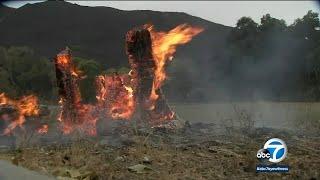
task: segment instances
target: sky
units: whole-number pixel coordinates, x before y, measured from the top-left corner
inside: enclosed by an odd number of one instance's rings
[[[316,1],[68,1],[71,3],[87,6],[103,6],[112,7],[123,10],[153,10],[160,11],[183,12],[217,23],[229,26],[234,26],[239,18],[243,16],[247,16],[259,23],[262,16],[268,13],[273,17],[280,19],[284,19],[288,25],[293,23],[296,18],[299,18],[306,14],[308,10],[311,10],[320,13],[320,3]],[[36,3],[40,1],[9,1],[3,4],[12,7],[20,7],[27,3]]]

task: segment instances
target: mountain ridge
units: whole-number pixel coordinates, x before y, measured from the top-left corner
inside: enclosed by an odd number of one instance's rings
[[[202,33],[186,46],[181,48],[181,53],[185,57],[195,58],[202,59],[200,58],[211,56],[221,51],[227,35],[231,28],[226,26],[214,23],[185,13],[175,12],[164,12],[145,10],[140,10],[126,11],[108,7],[94,7],[84,6],[62,1],[46,1],[41,3],[27,4],[15,10],[15,13],[8,16],[0,23],[0,46],[27,46],[31,47],[38,53],[49,58],[54,57],[57,52],[66,46],[70,46],[75,51],[75,55],[87,58],[92,58],[102,63],[111,67],[119,67],[127,64],[127,60],[124,49],[125,34],[129,30],[133,28],[150,22],[154,24],[156,29],[166,31],[171,29],[180,24],[186,23],[195,26],[201,26],[206,30]],[[191,49],[194,53],[189,53]]]
[[[0,22],[5,18],[11,14],[15,11],[15,8],[13,8],[6,6],[1,3],[0,4]]]

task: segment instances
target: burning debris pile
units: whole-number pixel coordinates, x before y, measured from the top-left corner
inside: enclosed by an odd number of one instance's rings
[[[23,126],[26,122],[26,118],[32,117],[36,117],[38,118],[45,114],[41,110],[38,103],[38,99],[35,95],[24,96],[17,100],[11,99],[7,97],[3,92],[1,95],[0,93],[0,125],[5,126],[3,132],[0,132],[3,135],[9,135],[18,127],[23,129],[24,126]],[[38,130],[37,131],[45,132],[45,129],[42,127],[46,125],[37,124],[38,126]],[[4,128],[0,126],[2,130]]]
[[[116,73],[110,76],[105,75],[101,75],[96,78],[97,92],[97,96],[96,96],[98,104],[99,109],[107,110],[103,114],[108,118],[119,120],[123,119],[128,120],[132,117],[135,108],[135,104],[133,96],[133,91],[129,84],[130,84],[130,80],[128,75],[118,75]]]
[[[72,60],[71,51],[67,48],[58,54],[55,59],[56,81],[57,79],[58,92],[60,99],[59,103],[61,107],[58,119],[60,128],[64,134],[69,134],[75,132],[80,132],[89,135],[97,135],[97,121],[104,120],[134,120],[142,123],[151,125],[151,127],[159,126],[178,118],[168,105],[161,88],[166,78],[166,74],[165,69],[168,61],[171,61],[178,45],[184,44],[190,41],[193,37],[204,30],[200,28],[195,28],[184,24],[180,25],[168,32],[156,32],[152,25],[146,25],[140,28],[136,28],[128,32],[126,36],[126,50],[131,68],[129,74],[100,75],[96,77],[96,104],[84,104],[81,99],[81,95],[78,83],[84,77],[81,72],[77,70]],[[9,125],[5,129],[3,134],[8,134],[18,126],[22,128],[26,117],[31,116],[39,116],[39,110],[37,97],[31,95],[16,101],[8,99],[4,94],[0,94],[1,120],[10,121]],[[45,134],[50,127],[46,124],[40,127],[37,131],[41,134]]]

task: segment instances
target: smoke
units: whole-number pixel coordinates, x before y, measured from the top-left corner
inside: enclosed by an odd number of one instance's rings
[[[254,56],[240,57],[236,57],[227,46],[222,43],[221,51],[202,51],[209,53],[201,54],[187,47],[180,48],[194,56],[188,57],[178,52],[172,62],[168,65],[167,70],[169,78],[164,87],[164,91],[167,96],[169,101],[173,104],[178,114],[183,118],[192,122],[200,121],[220,123],[226,119],[238,119],[237,114],[234,109],[235,106],[242,110],[246,111],[255,122],[256,127],[293,128],[298,117],[306,117],[304,110],[305,104],[301,103],[285,103],[300,101],[304,98],[301,86],[301,75],[303,72],[303,65],[304,49],[307,42],[290,37],[290,35],[282,32],[270,32],[254,46],[260,46]]]
[[[190,102],[234,101],[258,101],[262,100],[269,101],[297,101],[302,100],[300,78],[304,70],[302,57],[305,55],[303,49],[306,45],[306,42],[292,38],[287,33],[279,32],[271,32],[258,40],[260,41],[252,47],[258,51],[253,54],[246,56],[237,56],[232,52],[230,47],[228,47],[222,43],[222,47],[216,51],[203,51],[205,55],[199,53],[187,47],[182,49],[193,55],[193,57],[186,57],[185,55],[178,53],[171,64],[169,64],[167,70],[170,78],[167,84],[168,96],[177,101]],[[178,97],[174,91],[180,93]]]

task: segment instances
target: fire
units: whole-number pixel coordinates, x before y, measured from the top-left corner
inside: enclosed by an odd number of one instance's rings
[[[85,133],[89,135],[96,135],[96,122],[98,118],[96,112],[95,114],[96,109],[94,106],[87,104],[83,104],[81,101],[81,96],[80,91],[78,86],[78,82],[81,78],[80,73],[75,67],[73,63],[71,54],[68,48],[67,49],[58,54],[55,61],[57,82],[58,83],[59,91],[60,98],[59,103],[61,107],[61,111],[58,117],[62,130],[64,134],[69,134],[77,130]]]
[[[63,134],[69,134],[75,131],[84,132],[85,134],[93,136],[96,135],[96,123],[98,119],[95,106],[87,104],[79,104],[76,106],[76,110],[71,114],[75,116],[70,116],[70,112],[66,113],[65,106],[67,106],[67,104],[62,102],[61,105],[61,109],[62,109],[59,115],[57,120],[61,123],[62,129]]]
[[[157,90],[161,87],[163,83],[166,78],[165,66],[167,61],[171,61],[178,45],[185,44],[192,40],[193,37],[197,35],[204,30],[201,28],[192,27],[186,24],[183,24],[176,27],[168,32],[156,32],[152,25],[144,25],[149,31],[151,35],[152,43],[152,52],[156,67],[154,74],[155,76],[153,84],[152,91],[150,97],[151,102],[155,102],[158,98]],[[154,104],[151,108],[152,109],[154,108]]]
[[[69,54],[59,54],[57,57],[57,63],[60,67],[65,69],[69,69],[72,75],[76,77],[80,77],[80,75],[81,71],[77,70],[73,64],[72,63],[71,58]]]
[[[119,75],[115,74],[111,76],[101,75],[96,78],[97,90],[97,97],[96,95],[99,107],[107,110],[106,114],[108,118],[109,116],[113,119],[125,119],[129,120],[132,116],[135,108],[135,104],[133,94],[133,90],[129,85],[125,85],[128,80],[128,75]]]
[[[23,124],[25,123],[25,118],[31,116],[38,116],[39,114],[39,110],[38,99],[35,95],[24,96],[18,100],[14,100],[9,98],[3,93],[1,93],[0,96],[0,106],[6,106],[4,105],[12,106],[16,111],[17,109],[17,117],[11,120],[11,121],[7,128],[5,129],[3,134],[6,135],[10,134],[13,130],[17,127],[23,128]]]
[[[98,119],[98,114],[95,106],[94,105],[86,104],[81,104],[81,106],[79,106],[78,115],[79,120],[80,118],[80,123],[76,124],[74,129],[77,129],[91,136],[95,136],[97,133],[96,127],[96,123]]]
[[[43,125],[39,128],[38,128],[37,132],[40,134],[46,134],[47,133],[49,128],[48,125],[44,124],[46,125]]]
[[[137,30],[129,31],[127,42],[127,52],[131,69],[129,75],[120,75],[116,74],[110,75],[101,75],[96,77],[97,92],[96,93],[97,104],[83,104],[79,88],[79,82],[83,77],[81,71],[77,70],[72,60],[71,52],[68,48],[57,55],[55,63],[57,83],[60,98],[59,102],[61,109],[58,119],[59,123],[64,134],[69,134],[75,131],[80,131],[90,135],[96,135],[96,123],[100,115],[113,119],[123,119],[127,120],[131,119],[135,112],[135,109],[143,109],[143,117],[153,122],[161,122],[164,120],[174,119],[176,116],[167,103],[160,89],[167,77],[165,70],[167,61],[172,61],[178,45],[182,45],[188,43],[195,36],[202,32],[203,28],[192,27],[186,24],[182,24],[167,32],[158,32],[154,30],[153,26],[147,25],[141,30]],[[37,97],[33,95],[25,96],[18,100],[13,100],[7,97],[2,93],[0,96],[0,106],[10,106],[16,111],[14,115],[3,114],[0,118],[10,123],[2,134],[9,134],[17,127],[23,128],[26,118],[30,116],[38,116],[40,112]],[[47,134],[49,126],[46,124],[35,130],[41,134]]]

